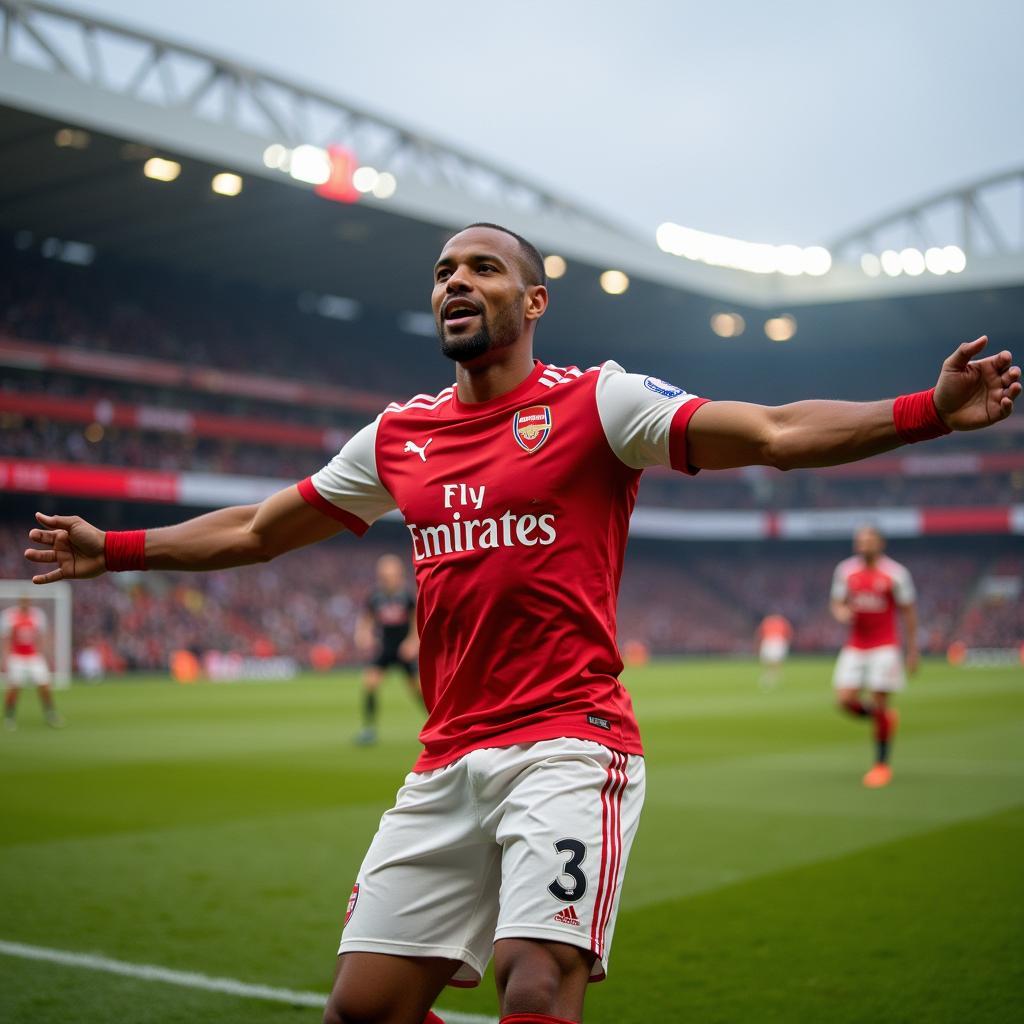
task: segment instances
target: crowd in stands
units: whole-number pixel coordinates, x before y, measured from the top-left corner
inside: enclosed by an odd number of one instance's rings
[[[250,656],[286,655],[307,666],[318,661],[313,648],[328,649],[333,662],[350,664],[357,656],[353,642],[356,618],[373,583],[375,560],[386,551],[405,551],[404,543],[396,532],[394,543],[343,537],[260,566],[207,574],[111,574],[78,586],[74,592],[74,647],[102,649],[108,670],[166,669],[172,652],[185,649],[198,655],[211,650]],[[845,634],[827,612],[831,575],[845,548],[776,543],[744,546],[656,545],[650,543],[630,548],[620,594],[619,635],[624,651],[639,647],[655,654],[751,654],[755,647],[754,632],[762,616],[775,611],[784,614],[794,625],[794,651],[836,651]],[[921,648],[940,655],[954,639],[972,646],[1014,647],[1024,642],[1024,604],[1013,598],[996,601],[979,599],[979,583],[994,572],[1024,584],[1024,554],[1007,559],[999,547],[959,543],[952,554],[946,545],[917,543],[907,552],[894,542],[892,554],[910,568],[918,590]],[[0,527],[0,578],[27,579],[31,570],[22,557],[27,524]]]
[[[302,312],[294,298],[240,286],[219,286],[119,267],[71,267],[25,254],[12,254],[0,268],[0,334],[77,348],[124,353],[320,383],[350,384],[402,398],[424,388],[423,366],[430,365],[433,373],[450,370],[423,339],[414,342],[407,359],[369,358],[355,327]],[[121,466],[136,469],[233,473],[297,480],[318,468],[338,447],[327,443],[301,446],[233,440],[194,433],[137,429],[0,410],[0,456]],[[947,505],[1004,505],[1024,502],[1024,469],[1006,472],[953,476],[879,476],[871,479],[845,478],[822,473],[760,471],[730,475],[705,473],[692,480],[667,473],[647,474],[640,493],[642,504],[689,509],[771,510],[775,509]],[[67,399],[197,414],[205,412],[330,431],[330,441],[340,443],[372,414],[316,404],[289,403],[24,368],[7,367],[0,382],[0,397]],[[1019,434],[996,430],[946,438],[931,451],[955,451],[955,445],[983,442],[991,452],[1019,448]]]
[[[772,471],[756,478],[720,477],[710,473],[691,478],[674,475],[645,476],[639,497],[642,504],[685,509],[773,509],[905,506],[999,505],[1024,503],[1024,472],[970,476],[916,477],[889,476],[870,479],[844,479],[808,471],[783,474]],[[297,447],[254,443],[184,434],[58,422],[40,417],[0,415],[0,456],[78,462],[174,472],[185,471],[244,474],[297,480],[320,468],[333,455],[336,448]],[[339,445],[352,431],[338,430],[332,436]]]
[[[366,360],[367,329],[301,311],[297,296],[268,293],[252,287],[227,285],[116,266],[73,267],[23,254],[11,254],[0,267],[0,330],[23,339],[315,382],[329,381],[389,393],[422,390],[423,373],[417,364],[434,365],[427,373],[438,376],[436,350],[421,338],[408,338],[408,351],[402,360]],[[400,343],[403,337],[392,329],[393,342]]]
[[[294,297],[113,267],[71,267],[21,254],[0,262],[0,335],[80,349],[143,356],[190,365],[360,388],[401,398],[442,387],[452,376],[428,339],[403,336],[391,325],[388,344],[406,344],[407,358],[367,357],[384,333],[368,323],[346,324],[303,312]],[[206,575],[108,575],[75,593],[74,646],[100,649],[108,669],[165,669],[174,650],[287,655],[308,666],[316,647],[343,663],[355,658],[352,640],[356,615],[373,579],[373,562],[389,545],[343,538],[263,566]],[[758,620],[771,610],[785,614],[795,626],[794,648],[799,651],[835,650],[844,634],[827,612],[830,576],[843,551],[834,546],[765,543],[755,546],[637,545],[628,556],[620,603],[620,640],[653,653],[751,653]],[[318,439],[305,447],[123,426],[0,409],[0,456],[174,472],[183,470],[298,479],[319,468],[336,450]],[[845,478],[824,473],[755,471],[738,474],[647,474],[640,490],[641,505],[692,509],[762,510],[848,507],[986,505],[1024,504],[1024,470],[986,474]],[[1024,579],[1024,561],[994,567],[993,549],[964,540],[954,545],[915,545],[910,553],[893,552],[911,568],[920,592],[922,646],[941,653],[953,639],[980,646],[1011,646],[1024,640],[1024,604],[1019,599],[978,599],[982,581],[997,568]],[[0,397],[62,399],[231,416],[333,431],[338,443],[372,415],[364,411],[256,398],[9,366],[0,377]],[[928,451],[1018,452],[1021,434],[1000,429],[946,438]],[[26,579],[25,525],[0,527],[0,577]]]
[[[692,478],[663,474],[645,476],[641,485],[640,500],[648,505],[697,509],[773,510],[809,508],[876,508],[896,506],[979,506],[1024,503],[1024,471],[964,476],[949,475],[916,477],[895,475],[866,478],[845,478],[811,470],[783,473],[767,470],[750,476],[719,476],[713,473],[704,473]]]
[[[52,461],[82,463],[171,472],[186,471],[249,475],[289,480],[302,478],[317,470],[332,457],[334,451],[243,443],[230,440],[93,425],[86,427],[21,416],[18,428],[0,429],[0,456]]]
[[[356,428],[366,422],[368,413],[313,404],[273,402],[236,395],[153,385],[49,371],[44,374],[6,366],[0,384],[0,395],[40,396],[98,403],[105,401],[125,405],[197,413],[208,412],[252,419],[264,419],[274,423],[303,425],[327,430],[341,427]]]

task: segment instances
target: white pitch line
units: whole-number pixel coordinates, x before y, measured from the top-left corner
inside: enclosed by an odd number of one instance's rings
[[[131,963],[93,954],[87,954],[0,940],[0,955],[54,963],[118,975],[248,998],[252,998],[298,1006],[323,1007],[327,998],[326,994],[246,983],[235,979],[208,976],[197,972],[181,971],[156,965]],[[497,1024],[496,1018],[453,1011],[440,1010],[447,1024]]]

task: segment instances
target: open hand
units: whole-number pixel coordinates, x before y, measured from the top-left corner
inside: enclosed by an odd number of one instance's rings
[[[1004,419],[1012,413],[1015,399],[1021,395],[1021,368],[1012,364],[1012,354],[1005,350],[995,355],[980,359],[972,359],[982,352],[989,340],[983,336],[973,341],[961,344],[955,352],[945,360],[937,382],[934,397],[935,406],[946,425],[955,430],[965,431],[985,427]]]
[[[36,512],[36,519],[42,528],[35,528],[29,531],[30,539],[44,547],[27,549],[24,556],[32,562],[46,564],[57,564],[52,570],[32,577],[32,583],[45,584],[61,580],[86,579],[101,575],[106,569],[104,551],[105,533],[77,516],[51,516]]]

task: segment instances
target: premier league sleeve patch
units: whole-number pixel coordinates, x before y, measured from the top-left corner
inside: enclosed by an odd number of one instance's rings
[[[684,389],[678,387],[660,379],[655,377],[648,376],[644,380],[644,386],[652,392],[666,398],[675,398],[685,394]]]
[[[513,418],[513,435],[519,447],[530,453],[537,451],[546,441],[550,435],[552,428],[552,414],[549,406],[541,405],[535,405],[517,411]]]

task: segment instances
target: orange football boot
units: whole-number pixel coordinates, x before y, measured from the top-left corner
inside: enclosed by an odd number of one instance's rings
[[[889,784],[892,779],[892,768],[887,764],[883,763],[879,763],[866,773],[863,779],[863,784],[869,788],[881,788]]]

